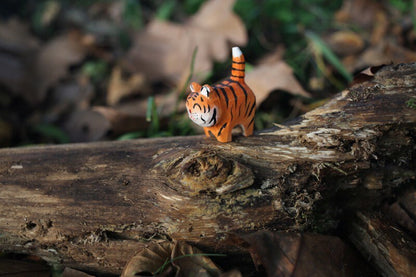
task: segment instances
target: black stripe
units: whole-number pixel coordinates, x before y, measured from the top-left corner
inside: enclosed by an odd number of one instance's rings
[[[213,116],[212,117],[208,124],[210,124],[213,120],[214,122],[213,126],[214,125],[216,124],[216,109],[214,108]]]
[[[245,64],[245,61],[241,62],[238,62],[233,60],[232,63],[239,64]]]
[[[247,105],[250,103],[246,103],[244,117],[247,118],[248,117],[247,114],[249,110],[249,106]]]
[[[217,135],[218,136],[220,136],[223,129],[226,127],[227,123],[224,123],[221,127]]]
[[[196,102],[193,106],[193,109],[195,109],[195,106],[198,106],[200,110],[202,110],[201,106],[197,103]]]
[[[214,89],[215,94],[216,93],[219,98],[221,98],[219,93],[218,92],[217,88],[215,86]]]
[[[251,123],[252,125],[254,121],[254,117],[253,117],[249,124],[248,123],[247,127],[250,127]]]
[[[231,116],[231,120],[229,121],[233,121],[233,109],[230,109]]]
[[[253,111],[254,108],[256,103],[254,102],[252,106],[248,115],[248,118],[250,116]],[[205,107],[204,106],[204,108],[205,108]]]
[[[201,96],[200,98],[201,102],[204,102],[203,98]]]
[[[246,89],[243,87],[241,83],[236,81],[232,81],[232,82],[237,83],[242,90],[245,96],[245,103],[247,103],[247,99],[248,97]]]
[[[208,105],[208,112],[210,112],[210,105]]]
[[[226,88],[221,88],[223,87],[220,88],[224,96],[226,103],[227,109],[228,107],[228,98],[227,93],[225,89]]]
[[[206,123],[206,119],[205,121],[201,115],[201,120],[205,123]]]
[[[240,78],[244,79],[244,76],[239,76],[231,74],[231,76],[236,78]]]
[[[245,71],[245,69],[241,69],[232,67],[232,70],[241,71]]]
[[[229,86],[230,90],[231,90],[235,100],[235,108],[237,105],[237,96],[235,92],[233,87],[231,86]]]
[[[204,113],[206,113],[206,108],[204,104]]]

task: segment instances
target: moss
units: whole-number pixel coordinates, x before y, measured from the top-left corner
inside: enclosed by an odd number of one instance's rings
[[[416,98],[413,97],[411,98],[407,101],[406,102],[406,106],[409,108],[416,110]]]

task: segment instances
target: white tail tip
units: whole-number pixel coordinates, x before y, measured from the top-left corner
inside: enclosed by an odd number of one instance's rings
[[[236,58],[237,57],[239,57],[243,55],[242,52],[239,47],[233,47],[232,50],[232,56]]]

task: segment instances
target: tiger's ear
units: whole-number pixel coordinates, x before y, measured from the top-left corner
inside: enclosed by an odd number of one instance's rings
[[[209,97],[210,92],[210,88],[207,86],[203,86],[200,92],[200,93],[206,97]]]
[[[201,85],[197,84],[199,83],[193,82],[190,84],[190,90],[193,92],[199,92],[201,89]]]

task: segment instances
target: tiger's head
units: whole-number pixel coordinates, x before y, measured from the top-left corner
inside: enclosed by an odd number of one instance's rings
[[[212,90],[212,86],[206,85],[202,86],[194,82],[190,86],[191,91],[188,96],[186,102],[186,106],[190,119],[194,122],[202,127],[209,127],[213,126],[217,123],[219,115],[219,111],[218,107],[215,102],[216,102],[210,94]]]

